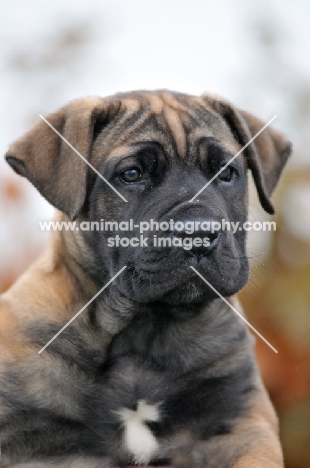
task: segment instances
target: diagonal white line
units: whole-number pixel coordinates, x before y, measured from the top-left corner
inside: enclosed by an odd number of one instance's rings
[[[192,266],[189,267],[208,285],[224,302],[225,302],[252,330],[270,347],[275,353],[278,353],[278,351],[265,339],[263,335],[256,330],[245,318],[240,312],[236,309],[218,292],[201,274]]]
[[[277,115],[276,115],[268,121],[256,135],[251,138],[246,145],[243,146],[233,157],[227,164],[220,169],[221,170],[211,178],[196,194],[189,202],[193,202],[213,181],[213,180],[217,178],[219,174],[227,168],[244,150],[262,133],[277,117]]]
[[[76,313],[60,331],[37,353],[40,354],[59,336],[76,318],[100,295],[102,291],[108,287],[116,278],[118,276],[128,267],[124,266],[116,275],[114,275],[112,279],[94,296],[93,297],[87,304],[82,307],[79,312]]]
[[[86,158],[78,152],[69,141],[65,138],[40,114],[39,115],[39,116],[58,136],[83,160],[88,166],[92,168],[92,169],[109,187],[114,190],[123,201],[128,202],[128,201],[112,184],[99,173],[95,167],[91,164],[89,162]]]

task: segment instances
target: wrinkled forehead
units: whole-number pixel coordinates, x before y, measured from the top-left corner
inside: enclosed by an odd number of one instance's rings
[[[238,151],[239,146],[230,128],[221,115],[215,111],[205,99],[166,91],[156,92],[141,91],[132,93],[115,95],[110,105],[117,106],[117,113],[103,129],[94,144],[94,153],[105,153],[108,158],[120,158],[134,146],[141,143],[157,143],[166,149],[177,154],[180,158],[185,158],[188,152],[200,139],[211,137],[216,140],[230,152]]]

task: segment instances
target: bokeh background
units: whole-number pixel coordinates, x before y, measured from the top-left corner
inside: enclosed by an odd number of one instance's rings
[[[22,134],[37,119],[39,113],[46,114],[74,98],[86,95],[106,95],[125,90],[163,88],[198,94],[208,90],[222,95],[266,121],[276,114],[275,126],[285,132],[294,144],[294,153],[275,195],[277,231],[273,233],[250,233],[248,250],[251,261],[251,276],[249,284],[240,295],[250,321],[280,351],[277,355],[261,341],[257,340],[257,354],[265,382],[278,412],[287,468],[310,468],[310,154],[310,34],[309,29],[310,3],[306,0],[247,1],[243,0],[85,0],[55,0],[51,2],[35,0],[13,0],[0,3],[0,102],[0,153],[4,154],[10,142]],[[6,290],[14,280],[42,250],[47,240],[47,234],[40,232],[38,221],[52,219],[53,209],[27,182],[17,176],[0,159],[0,291]],[[251,220],[266,220],[271,218],[261,210],[252,183],[249,215]]]

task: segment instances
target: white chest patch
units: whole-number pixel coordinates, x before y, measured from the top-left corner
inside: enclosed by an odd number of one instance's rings
[[[126,448],[133,457],[135,462],[138,464],[147,464],[157,453],[159,445],[154,435],[145,422],[155,422],[159,421],[160,417],[159,411],[156,405],[147,405],[144,400],[140,400],[137,405],[137,410],[130,410],[126,408],[121,408],[117,412],[122,422],[124,429],[124,443]]]

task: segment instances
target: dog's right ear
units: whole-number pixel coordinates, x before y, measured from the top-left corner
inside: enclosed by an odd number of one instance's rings
[[[261,130],[264,126],[264,122],[247,112],[237,108],[224,99],[210,94],[206,94],[202,96],[224,119],[236,139],[242,147],[245,146],[244,153],[248,167],[252,173],[262,207],[270,214],[274,214],[274,209],[270,199],[271,194],[276,186],[282,171],[291,153],[291,144],[283,134],[269,126],[262,133]],[[249,146],[245,145],[254,138],[254,140]]]
[[[11,145],[5,156],[6,160],[17,173],[27,178],[51,204],[68,215],[72,220],[77,217],[84,203],[86,195],[88,166],[74,151],[45,121],[41,120],[29,131]],[[106,106],[104,98],[94,97],[88,97],[71,102],[56,112],[48,115],[46,119],[85,159],[89,160],[95,126],[98,120],[105,120]]]

